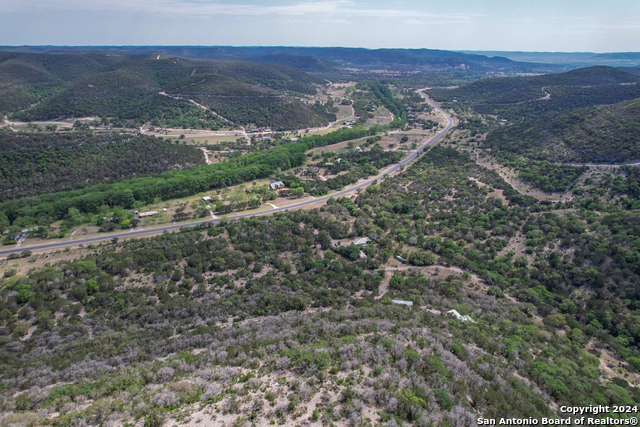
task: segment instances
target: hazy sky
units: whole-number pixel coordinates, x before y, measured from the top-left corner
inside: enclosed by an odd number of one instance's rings
[[[0,30],[0,45],[228,45],[243,46],[272,45],[305,46],[399,47],[470,50],[575,51],[640,51],[640,0],[409,0],[399,1],[330,0],[318,1],[276,0],[271,1],[243,0],[237,2],[206,0],[0,0],[2,15]]]

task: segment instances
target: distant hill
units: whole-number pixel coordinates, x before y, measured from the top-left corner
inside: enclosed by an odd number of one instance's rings
[[[485,146],[510,153],[516,156],[521,155],[534,160],[547,160],[565,162],[623,162],[640,159],[640,98],[611,105],[600,105],[527,120],[519,124],[494,131],[488,135]]]
[[[8,83],[12,77],[17,82],[25,82],[32,83],[39,82],[66,81],[99,69],[116,61],[103,54],[90,54],[86,55],[68,54],[52,55],[0,52],[1,83]]]
[[[332,72],[338,69],[339,65],[337,62],[311,56],[289,55],[291,54],[280,53],[282,54],[260,55],[247,55],[243,60],[254,62],[284,65],[300,69],[306,72],[317,73],[323,73]]]
[[[640,66],[636,67],[620,67],[620,69],[632,74],[640,76]]]
[[[293,66],[309,72],[325,72],[332,71],[339,66],[366,69],[378,69],[424,71],[451,71],[455,70],[498,71],[533,71],[538,70],[547,72],[558,68],[544,64],[531,64],[513,61],[504,57],[473,54],[432,49],[375,49],[328,47],[289,47],[277,46],[273,47],[189,46],[80,46],[76,47],[30,46],[12,47],[4,46],[0,50],[11,51],[51,53],[73,53],[108,52],[126,54],[164,54],[192,58],[203,58],[227,61],[234,60],[256,61]]]
[[[598,65],[617,66],[635,66],[640,65],[640,53],[635,52],[627,53],[606,53],[602,54],[590,52],[533,52],[511,51],[461,51],[461,53],[490,56],[491,57],[500,56],[508,58],[514,61],[553,64],[564,65],[573,68]]]
[[[231,73],[236,75],[253,81],[275,90],[287,90],[311,95],[315,95],[317,91],[314,84],[318,84],[323,85],[327,83],[323,80],[312,76],[293,67],[277,64],[257,66],[254,62],[234,61],[232,62],[216,62],[215,67],[216,73],[222,72]]]
[[[64,55],[56,54],[4,53],[0,55],[0,87],[6,95],[0,101],[0,112],[13,113],[12,118],[29,121],[92,116],[109,117],[117,122],[132,121],[139,124],[151,121],[159,125],[176,125],[216,129],[229,124],[212,113],[194,105],[190,100],[197,100],[213,109],[221,109],[221,114],[237,124],[257,124],[278,129],[301,128],[325,124],[334,117],[326,113],[324,108],[311,108],[292,95],[315,95],[317,84],[326,84],[324,80],[312,76],[296,68],[283,65],[235,61],[230,62],[139,54],[133,55],[109,54]],[[170,97],[159,95],[161,91],[178,96]],[[243,103],[229,97],[244,96]],[[210,97],[219,97],[212,103]]]
[[[46,55],[40,54],[0,52],[0,111],[13,111],[27,107],[51,92],[58,85],[100,69],[106,65],[117,60],[118,54],[111,57],[101,54],[78,55],[74,54]]]
[[[601,104],[612,104],[640,97],[639,77],[626,71],[611,67],[597,66],[570,71],[565,73],[526,77],[511,77],[483,79],[456,89],[433,89],[427,92],[437,101],[452,103],[457,108],[469,107],[480,113],[497,115],[501,117],[516,120],[520,118]]]
[[[640,61],[640,52],[619,52],[617,53],[604,53],[595,55],[596,58],[606,59],[613,60],[621,60]]]

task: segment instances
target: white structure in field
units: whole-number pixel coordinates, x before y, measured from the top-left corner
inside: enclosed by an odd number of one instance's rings
[[[135,217],[136,215],[138,219],[141,219],[147,217],[154,216],[152,215],[158,214],[158,211],[151,211],[139,213],[138,211],[135,211]]]
[[[406,305],[410,307],[414,306],[412,301],[394,300],[392,300],[393,303],[397,304]]]
[[[365,245],[372,240],[368,237],[366,237],[362,238],[354,239],[353,244],[356,245]]]
[[[274,181],[269,184],[269,189],[272,190],[277,190],[281,189],[285,187],[285,184],[281,181]]]
[[[466,315],[462,315],[454,309],[449,311],[446,313],[455,317],[459,320],[464,321],[471,321],[472,323],[476,323],[470,316]]]

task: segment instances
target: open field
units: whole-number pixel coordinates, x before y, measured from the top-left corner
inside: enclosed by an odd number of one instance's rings
[[[243,134],[223,135],[201,136],[190,136],[189,134],[185,134],[185,139],[180,141],[186,141],[187,144],[193,145],[204,146],[208,144],[213,145],[224,142],[234,142],[238,139],[243,138]]]

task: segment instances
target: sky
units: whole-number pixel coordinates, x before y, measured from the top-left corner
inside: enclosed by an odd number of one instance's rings
[[[381,48],[425,48],[451,50],[479,50],[573,52],[617,52],[640,51],[640,0],[400,0],[396,1],[332,0],[307,1],[285,0],[261,1],[191,0],[1,0],[2,22],[0,26],[0,45],[138,45],[331,46]]]

